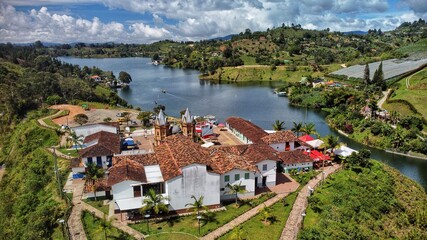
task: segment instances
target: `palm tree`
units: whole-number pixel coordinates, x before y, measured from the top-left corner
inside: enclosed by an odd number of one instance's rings
[[[206,210],[208,209],[207,207],[203,205],[203,202],[204,196],[199,196],[201,197],[197,198],[193,195],[190,197],[195,200],[194,201],[193,203],[189,203],[184,206],[188,207],[186,206],[191,206],[197,214],[199,217],[201,209],[202,210]]]
[[[241,182],[238,183],[240,184],[234,184],[232,185],[228,183],[226,186],[228,189],[227,193],[231,194],[235,194],[235,204],[237,207],[238,200],[238,196],[239,192],[241,194],[246,192],[246,189],[241,187]]]
[[[330,134],[321,139],[325,142],[319,147],[323,147],[325,153],[330,148],[333,153],[333,150],[341,145],[339,141],[339,140],[338,136],[335,136]]]
[[[108,238],[108,234],[111,233],[112,227],[112,221],[113,219],[108,220],[106,216],[106,214],[104,214],[103,217],[103,219],[100,219],[100,224],[99,229],[94,233],[98,233],[103,232],[104,234],[104,239],[107,240]],[[97,217],[95,216],[94,216],[95,218]]]
[[[94,163],[88,163],[85,171],[85,175],[86,179],[90,182],[92,187],[92,191],[94,192],[95,201],[97,200],[96,193],[97,181],[104,176],[104,169]]]
[[[291,130],[297,134],[297,136],[298,138],[301,131],[302,133],[303,124],[301,122],[295,123],[297,122],[293,122],[294,127],[291,129]]]
[[[273,130],[278,131],[286,130],[285,129],[285,122],[283,121],[276,120],[274,124],[272,125],[273,129]]]
[[[144,213],[148,211],[152,211],[156,214],[163,212],[167,213],[168,212],[168,208],[164,203],[164,201],[168,199],[161,194],[157,194],[154,189],[150,188],[147,195],[145,197],[142,204],[146,204],[140,210],[141,213]]]
[[[83,139],[84,138],[83,135],[77,136],[77,134],[73,131],[72,130],[69,136],[69,137],[75,148],[75,149],[77,153],[77,146],[82,147]]]
[[[232,232],[228,239],[233,240],[241,240],[245,239],[243,235],[244,235],[245,232],[243,231],[242,227],[236,227]]]
[[[319,135],[315,128],[315,124],[313,123],[305,123],[301,130],[301,132],[303,132],[308,135],[313,134],[315,134],[317,136]]]

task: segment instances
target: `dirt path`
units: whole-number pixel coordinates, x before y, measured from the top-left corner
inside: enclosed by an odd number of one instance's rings
[[[302,225],[303,217],[303,213],[305,214],[306,209],[308,205],[309,190],[309,186],[314,189],[316,188],[319,183],[322,179],[322,176],[319,176],[314,179],[310,180],[307,185],[304,186],[299,193],[286,223],[285,227],[282,232],[280,240],[293,240],[297,239],[298,233]],[[337,164],[331,167],[330,167],[324,171],[324,178],[325,178],[339,169],[342,166]]]
[[[391,89],[386,90],[388,91],[381,92],[383,93],[383,97],[378,101],[377,105],[379,109],[382,109],[382,106],[387,99],[388,96],[391,90]]]
[[[65,104],[61,104],[63,105],[54,105],[49,108],[54,109],[67,110],[69,111],[69,115],[53,119],[53,122],[59,125],[64,125],[71,126],[78,125],[73,119],[74,116],[81,113],[85,113],[85,110],[80,106]]]

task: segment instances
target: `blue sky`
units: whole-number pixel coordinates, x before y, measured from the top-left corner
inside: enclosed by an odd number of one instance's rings
[[[209,39],[242,32],[248,28],[255,31],[293,23],[300,24],[305,28],[314,29],[323,29],[328,28],[332,31],[348,31],[373,29],[392,30],[405,21],[414,21],[420,18],[427,19],[427,0],[421,0],[239,0],[58,0],[0,0],[0,42],[25,43],[38,41],[59,43],[82,42],[100,42],[149,43],[160,40],[169,39],[180,41]]]

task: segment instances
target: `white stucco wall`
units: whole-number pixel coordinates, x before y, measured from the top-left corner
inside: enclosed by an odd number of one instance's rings
[[[107,156],[101,156],[102,162],[102,166],[105,170],[106,169],[108,168],[107,164],[108,164],[107,160]],[[88,164],[88,159],[86,158],[82,158],[82,160],[85,166],[89,165]],[[97,164],[97,160],[96,156],[94,157],[92,157],[92,162],[95,164]]]
[[[283,170],[286,174],[287,173],[292,169],[297,169],[301,171],[305,168],[313,169],[313,162],[305,162],[307,163],[302,163],[284,164],[282,163]]]
[[[195,201],[190,197],[193,195],[197,198],[204,195],[203,205],[214,205],[220,203],[220,175],[215,173],[208,172],[205,165],[193,164],[182,168],[182,175],[176,177],[167,181],[165,185],[170,204],[169,206],[170,210],[178,210],[188,208],[184,205]]]
[[[262,179],[263,177],[267,177],[266,180],[266,185],[269,186],[275,186],[276,184],[276,170],[277,166],[276,165],[276,161],[270,160],[265,160],[256,164],[260,172],[256,174],[256,177],[258,177],[258,181],[257,185],[258,187],[262,187]],[[263,170],[263,166],[266,165],[267,165],[267,170]]]
[[[242,194],[238,194],[239,197],[245,197],[254,196],[255,194],[255,176],[254,172],[247,171],[234,169],[234,170],[228,172],[220,176],[220,192],[221,200],[236,198],[234,194],[230,194],[228,193],[228,189],[226,187],[227,184],[233,185],[241,183],[240,185],[246,187],[247,192]],[[249,173],[249,179],[245,179],[245,173]],[[225,176],[229,176],[229,180],[227,183],[225,180]],[[235,176],[237,175],[238,173],[240,178],[236,180]]]
[[[286,151],[285,150],[286,142],[282,142],[284,143],[280,143],[270,144],[270,148],[271,147],[277,151],[282,152]],[[289,143],[290,147],[290,151],[294,150],[295,145],[294,142],[291,142]]]
[[[72,129],[76,134],[77,136],[81,136],[81,135],[85,138],[89,135],[102,131],[110,132],[113,133],[117,133],[117,129],[115,127],[104,125],[99,124],[95,124],[93,125],[86,125],[75,127],[72,128]]]
[[[119,199],[132,198],[134,197],[133,187],[131,185],[137,184],[141,184],[141,182],[130,180],[125,180],[127,181],[123,181],[112,186],[112,191],[113,199],[115,200]]]

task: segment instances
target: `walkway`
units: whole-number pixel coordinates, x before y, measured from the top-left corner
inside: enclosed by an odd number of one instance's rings
[[[74,179],[73,182],[73,197],[72,202],[73,206],[72,211],[69,218],[68,219],[68,224],[70,235],[71,235],[71,239],[76,240],[83,240],[87,239],[83,226],[81,219],[82,213],[82,203],[81,199],[83,194],[84,185],[85,181],[80,179]]]
[[[136,239],[144,239],[144,235],[136,230],[128,226],[126,222],[121,222],[114,218],[113,219],[111,222],[112,226],[113,226],[117,228],[130,235]],[[82,202],[83,209],[88,211],[94,213],[97,218],[103,219],[104,217],[104,213],[101,211],[84,202]]]
[[[65,110],[61,110],[56,113],[52,115],[42,118],[38,119],[38,122],[41,126],[52,129],[56,129],[54,127],[47,124],[46,124],[44,120],[48,119],[50,119],[48,118],[53,119],[61,115]]]
[[[314,179],[310,180],[307,185],[304,186],[300,191],[294,204],[285,226],[284,230],[282,231],[281,240],[292,240],[297,239],[298,233],[302,225],[303,217],[302,213],[305,213],[308,203],[309,191],[309,187],[316,188],[319,183],[322,179],[322,176],[319,176]],[[325,179],[329,175],[340,169],[341,165],[336,164],[336,165],[330,167],[325,170],[324,177]]]
[[[382,106],[387,99],[387,97],[388,97],[391,90],[392,89],[389,89],[386,91],[381,92],[383,93],[383,97],[378,101],[377,105],[379,109],[382,109]]]

